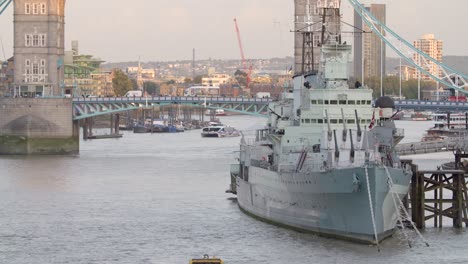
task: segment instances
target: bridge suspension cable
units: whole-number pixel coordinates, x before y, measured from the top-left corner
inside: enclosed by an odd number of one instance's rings
[[[2,14],[13,0],[0,0],[0,15]]]
[[[379,37],[402,58],[408,63],[420,72],[424,73],[437,82],[439,82],[449,88],[452,88],[463,93],[468,93],[467,88],[468,90],[468,75],[462,73],[440,62],[414,46],[396,33],[379,20],[357,0],[348,0],[356,12],[361,16],[363,20],[371,29]],[[433,65],[437,65],[438,71],[441,72],[441,76],[436,75],[428,70]],[[413,56],[417,56],[417,62],[415,60]]]

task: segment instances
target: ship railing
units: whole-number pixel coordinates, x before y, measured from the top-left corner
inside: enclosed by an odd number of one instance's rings
[[[280,173],[285,173],[294,172],[296,168],[294,164],[290,164],[289,163],[285,164],[279,164],[277,168],[277,171]]]
[[[404,137],[405,133],[404,134],[404,129],[399,128],[395,128],[397,129],[394,129],[393,135],[397,137]]]
[[[257,167],[269,170],[273,167],[271,165],[268,161],[260,160],[251,159],[251,166]]]
[[[267,135],[269,131],[269,129],[259,129],[261,130],[256,130],[255,140],[258,142],[265,141],[267,140]]]
[[[257,141],[258,142],[256,138],[252,138],[248,137],[250,138],[245,138],[245,144],[249,146],[253,146],[256,145]]]

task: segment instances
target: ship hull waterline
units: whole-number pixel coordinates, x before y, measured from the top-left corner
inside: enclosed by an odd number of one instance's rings
[[[376,244],[372,218],[370,211],[368,191],[364,168],[349,168],[336,171],[332,173],[320,173],[316,175],[311,174],[308,178],[315,178],[315,181],[309,181],[306,177],[294,183],[290,181],[276,189],[267,183],[260,184],[262,176],[255,175],[255,169],[249,180],[255,183],[245,181],[239,177],[236,177],[238,205],[243,212],[265,222],[302,232],[313,233],[318,235],[367,244]],[[369,168],[368,173],[371,190],[371,196],[375,218],[376,231],[379,242],[389,237],[394,233],[397,220],[397,213],[392,195],[389,191],[387,174],[383,168]],[[410,177],[404,174],[402,170],[388,168],[395,184],[394,189],[399,199],[403,199],[408,191]],[[257,172],[261,172],[269,178],[274,179],[271,173],[265,173],[265,169],[255,168]],[[356,185],[356,177],[361,182]]]

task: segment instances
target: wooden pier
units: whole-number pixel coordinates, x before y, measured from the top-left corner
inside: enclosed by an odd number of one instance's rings
[[[412,220],[418,229],[424,229],[427,220],[433,219],[434,223],[434,227],[442,227],[444,218],[452,219],[453,227],[458,228],[462,228],[464,223],[468,228],[468,188],[467,181],[468,175],[465,170],[458,169],[460,166],[462,157],[468,157],[468,154],[457,152],[456,155],[455,170],[443,170],[419,171],[417,165],[411,164],[413,172],[409,197],[411,209]]]

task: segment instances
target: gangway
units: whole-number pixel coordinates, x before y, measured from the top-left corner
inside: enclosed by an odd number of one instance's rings
[[[408,155],[425,154],[432,153],[445,152],[449,151],[452,152],[457,150],[468,151],[468,137],[464,136],[465,137],[461,137],[451,138],[446,140],[440,141],[435,141],[419,142],[399,144],[396,146],[396,150],[399,155]]]

